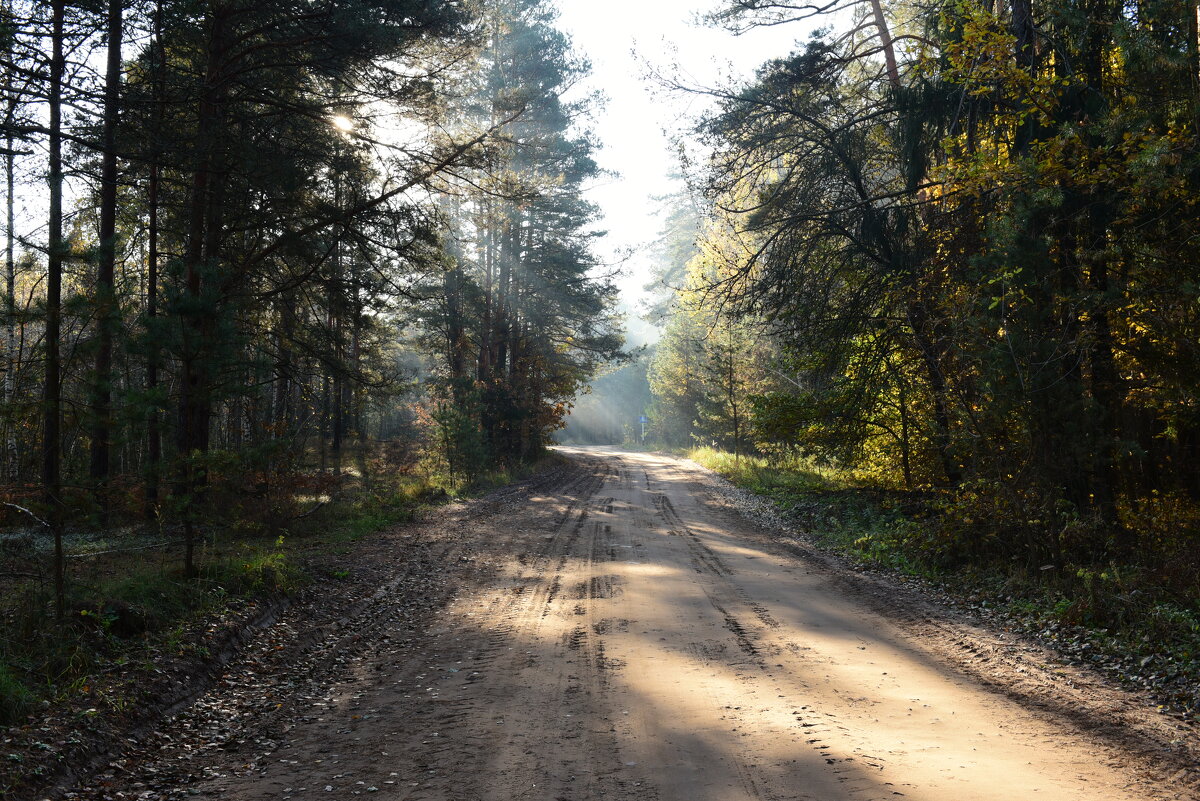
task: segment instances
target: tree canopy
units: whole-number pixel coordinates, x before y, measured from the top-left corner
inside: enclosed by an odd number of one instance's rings
[[[823,28],[790,55],[767,62],[747,85],[706,90],[717,106],[692,132],[700,152],[692,177],[710,219],[684,295],[705,297],[712,331],[747,325],[773,343],[748,359],[742,377],[752,439],[760,450],[780,441],[888,484],[944,492],[959,528],[933,545],[948,554],[989,554],[1040,563],[1069,553],[1103,559],[1164,546],[1158,533],[1164,509],[1194,508],[1200,488],[1195,462],[1195,299],[1200,53],[1194,4],[1166,0],[1129,6],[1097,0],[995,3],[953,2],[889,7],[875,1],[855,4],[728,3],[712,20],[736,29],[781,24],[846,8],[856,20],[847,34]],[[721,338],[682,335],[695,321],[682,301],[670,322],[660,366],[721,357]],[[1194,527],[1155,556],[1161,566],[1196,550]],[[685,383],[660,381],[659,404],[679,404]],[[755,371],[787,378],[758,384]],[[704,417],[695,406],[691,436]]]

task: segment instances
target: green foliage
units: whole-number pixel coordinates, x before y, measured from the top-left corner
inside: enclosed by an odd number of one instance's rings
[[[707,148],[700,241],[670,315],[650,377],[656,404],[681,436],[732,448],[726,425],[736,404],[749,405],[748,426],[756,453],[813,457],[867,488],[927,493],[929,518],[922,526],[891,525],[849,508],[832,510],[822,528],[873,559],[898,551],[925,570],[1070,571],[1068,606],[1085,619],[1120,620],[1110,565],[1138,572],[1137,587],[1156,585],[1188,607],[1200,594],[1200,472],[1193,452],[1200,442],[1196,294],[1200,151],[1194,8],[1156,3],[1131,16],[1119,5],[1071,2],[1002,7],[970,1],[919,8],[904,18],[915,43],[894,53],[902,68],[889,73],[855,49],[854,38],[819,33],[791,54],[765,63],[753,81],[720,93],[721,103],[693,132]],[[772,11],[733,3],[721,24],[771,24]],[[735,361],[722,334],[740,326],[759,340]],[[726,366],[724,379],[705,376],[714,363]],[[713,404],[723,385],[733,403]]]
[[[688,451],[687,456],[699,464],[724,476],[735,484],[746,488],[753,492],[783,501],[792,496],[799,496],[809,492],[836,487],[838,482],[836,474],[822,469],[803,457],[791,457],[775,458],[760,456],[745,456],[709,447],[700,447]]]
[[[205,588],[191,585],[172,571],[159,566],[144,565],[102,582],[77,601],[78,614],[83,624],[120,638],[131,638],[167,627],[209,602]]]
[[[444,215],[444,268],[423,278],[421,285],[432,303],[414,309],[427,351],[440,357],[431,386],[439,402],[434,416],[440,429],[442,447],[455,479],[470,484],[482,471],[509,467],[536,457],[553,432],[561,428],[572,400],[604,362],[625,359],[615,306],[616,286],[599,277],[591,247],[597,208],[584,198],[583,186],[600,171],[592,156],[595,143],[586,131],[592,98],[571,98],[569,89],[588,69],[572,52],[568,38],[554,26],[557,10],[548,0],[502,0],[484,5],[478,80],[455,113],[479,129],[505,121],[467,171]]]
[[[4,367],[5,522],[36,533],[3,542],[13,578],[0,593],[0,722],[19,716],[30,693],[42,700],[73,698],[88,675],[161,648],[207,658],[193,635],[197,621],[295,592],[306,581],[304,553],[414,519],[419,509],[507,480],[539,457],[574,395],[605,361],[622,358],[615,292],[591,251],[597,212],[582,192],[598,172],[587,122],[590,101],[575,91],[587,68],[555,21],[551,0],[499,0],[482,3],[344,0],[314,6],[287,0],[113,4],[126,46],[101,35],[106,6],[66,3],[64,36],[49,21],[62,7],[22,0],[0,19],[0,42],[23,81],[8,82],[9,177],[49,171],[51,189],[59,184],[56,111],[33,123],[61,100],[46,53],[63,48],[68,115],[65,172],[80,177],[64,211],[52,200],[32,240],[8,238],[15,257],[4,316],[16,340]],[[398,125],[412,135],[409,147],[378,149],[380,136]],[[123,715],[137,699],[134,693],[106,697],[102,708]],[[107,80],[95,69],[107,47],[116,56]],[[98,135],[115,129],[121,158]],[[96,268],[120,263],[114,282]],[[66,551],[42,547],[59,534]],[[65,210],[68,241],[57,241]],[[40,585],[55,575],[55,593]]]
[[[631,362],[617,366],[591,381],[587,391],[577,396],[563,431],[555,436],[556,440],[570,443],[611,445],[618,444],[637,445],[641,440],[642,427],[639,420],[653,400],[647,377],[648,359],[644,353]],[[657,433],[647,425],[647,439],[654,439]]]
[[[237,520],[226,520],[227,527],[211,532],[203,547],[197,578],[185,580],[174,560],[164,561],[162,554],[135,546],[135,550],[121,551],[121,538],[112,536],[93,544],[94,553],[78,564],[66,622],[60,626],[46,621],[49,598],[32,584],[21,592],[11,586],[0,599],[8,624],[0,635],[0,715],[22,716],[33,701],[71,698],[94,680],[97,670],[155,652],[184,653],[203,659],[208,656],[189,633],[201,617],[241,608],[251,599],[266,600],[295,592],[311,580],[304,563],[314,548],[338,547],[411,519],[420,508],[446,502],[449,479],[445,474],[429,474],[401,465],[398,469],[382,457],[362,460],[369,472],[353,486],[347,476],[326,502],[314,507],[311,500],[295,501],[295,506],[312,513],[288,521],[289,534],[266,537],[236,526]],[[116,714],[128,710],[132,698],[116,693],[97,699]],[[226,477],[237,462],[225,455],[207,462]],[[330,577],[346,581],[352,573],[338,568]],[[314,488],[304,482],[290,488],[303,495]],[[479,481],[499,479],[491,473]]]
[[[9,666],[0,661],[0,725],[11,725],[16,723],[26,715],[32,706],[35,696],[21,682],[14,674]]]
[[[434,409],[432,417],[437,426],[440,449],[452,480],[460,484],[473,482],[494,463],[481,423],[483,408],[482,393],[473,389],[440,401]]]
[[[688,282],[680,293],[649,364],[647,378],[655,399],[648,410],[654,438],[672,447],[707,445],[743,452],[754,451],[756,438],[751,419],[751,395],[776,387],[779,373],[770,366],[777,352],[771,339],[760,336],[763,328],[753,319],[741,320],[716,312],[703,285],[719,275],[723,249],[736,246],[723,238],[723,232],[715,230],[687,264]]]
[[[724,476],[738,486],[770,499],[783,515],[796,524],[821,545],[869,564],[898,569],[911,574],[924,574],[929,570],[918,552],[910,547],[911,538],[921,528],[902,513],[896,505],[883,503],[877,494],[853,485],[845,473],[826,469],[803,457],[775,459],[740,456],[709,448],[699,448],[688,452],[690,458]]]
[[[412,521],[421,507],[440,504],[450,498],[440,479],[419,476],[408,476],[376,484],[369,492],[359,495],[351,502],[338,505],[319,522],[321,537],[331,542],[352,542],[394,525]],[[444,483],[453,484],[456,480],[447,476]]]
[[[884,502],[879,494],[854,485],[844,471],[829,470],[803,457],[772,459],[761,457],[738,457],[730,453],[708,448],[699,448],[689,452],[690,458],[724,476],[737,486],[770,499],[783,515],[824,546],[868,563],[903,569],[908,572],[922,572],[919,555],[909,552],[907,544],[917,527],[892,501]]]
[[[235,582],[235,589],[239,594],[260,595],[286,595],[295,589],[299,578],[297,569],[284,550],[284,536],[279,536],[274,542],[272,547],[247,544],[242,546],[244,551],[233,562],[227,575]]]

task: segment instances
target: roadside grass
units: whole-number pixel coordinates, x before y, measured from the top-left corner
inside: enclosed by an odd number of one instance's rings
[[[1095,666],[1128,685],[1150,689],[1164,702],[1163,707],[1191,720],[1200,712],[1200,597],[1165,587],[1148,565],[1069,563],[1032,567],[1016,561],[946,562],[929,549],[929,532],[934,529],[941,508],[933,497],[878,489],[856,483],[835,471],[817,468],[804,460],[776,461],[700,448],[687,456],[744,489],[767,498],[820,548],[842,555],[860,566],[888,571],[919,582],[971,612],[1039,638],[1077,661]]]
[[[391,526],[414,521],[422,510],[457,500],[466,500],[522,480],[551,464],[562,462],[563,458],[549,450],[529,463],[483,472],[466,481],[454,479],[437,468],[413,473],[373,476],[369,483],[343,501],[333,504],[319,524],[306,526],[304,536],[330,543],[349,543]]]
[[[801,457],[781,460],[752,455],[738,455],[708,447],[699,447],[686,452],[687,457],[707,468],[719,473],[738,486],[773,499],[786,509],[786,504],[805,498],[809,495],[843,488],[844,484],[836,474],[822,470]]]
[[[388,527],[413,521],[421,508],[446,502],[452,496],[440,480],[420,475],[402,475],[373,481],[371,485],[333,500],[321,513],[294,525],[292,535],[297,544],[306,546],[350,543]]]
[[[893,545],[913,523],[901,510],[902,505],[896,495],[861,486],[836,469],[818,465],[801,457],[774,459],[752,455],[739,456],[705,446],[688,451],[689,458],[723,476],[739,487],[771,500],[782,515],[802,529],[820,546],[848,557],[859,563],[897,570],[908,575],[930,577],[930,569],[905,550]]]
[[[289,593],[305,581],[302,572],[285,549],[282,537],[272,542],[208,543],[201,551],[201,571],[195,579],[185,580],[174,553],[121,553],[74,561],[64,621],[54,621],[52,593],[46,581],[30,582],[8,587],[0,596],[4,632],[0,636],[0,725],[18,724],[39,705],[72,701],[117,666],[145,661],[160,655],[207,657],[196,640],[185,635],[188,629],[208,616],[239,611],[250,604]],[[108,713],[125,713],[131,698],[116,689],[96,697]]]
[[[551,466],[566,464],[568,460],[551,450],[547,449],[536,455],[536,457],[527,462],[482,473],[472,481],[461,487],[454,493],[455,497],[464,498],[478,497],[498,488],[523,480]]]
[[[650,439],[645,442],[627,441],[614,446],[624,450],[646,453],[666,453],[674,456],[685,457],[691,452],[691,449],[683,448],[668,444],[658,440]]]
[[[20,682],[6,665],[0,663],[0,720],[12,722],[22,718],[32,708],[34,700],[33,693]]]

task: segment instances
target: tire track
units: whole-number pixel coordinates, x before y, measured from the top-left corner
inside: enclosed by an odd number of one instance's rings
[[[1085,729],[1053,726],[937,660],[872,611],[891,600],[885,591],[843,591],[853,580],[790,551],[728,511],[711,512],[699,473],[663,456],[582,452],[577,462],[481,501],[446,510],[429,532],[406,540],[404,555],[377,561],[393,571],[332,614],[310,617],[296,609],[268,631],[282,640],[310,637],[310,645],[277,654],[265,643],[150,748],[163,749],[157,761],[122,765],[81,799],[176,799],[190,790],[234,801],[339,799],[378,791],[390,801],[509,801],[644,801],[874,801],[906,795],[932,801],[1000,801],[1023,796],[1075,801],[1145,801],[1171,798],[1169,776],[1152,785],[1128,776],[1116,750],[1103,750],[1098,765]],[[1021,662],[1000,643],[981,648],[960,635],[962,659],[992,670]],[[901,615],[903,626],[940,640],[959,630],[954,623]],[[431,611],[413,614],[418,599]]]

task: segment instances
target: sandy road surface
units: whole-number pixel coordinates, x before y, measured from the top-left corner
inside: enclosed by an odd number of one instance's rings
[[[1145,733],[1101,724],[1137,704],[1089,680],[1002,655],[995,641],[972,640],[953,625],[889,611],[888,588],[853,588],[856,579],[780,544],[739,517],[696,466],[667,457],[596,449],[564,449],[577,466],[555,471],[481,507],[452,507],[422,544],[424,557],[397,565],[398,578],[325,627],[300,650],[270,638],[193,708],[141,743],[142,753],[78,792],[79,798],[170,797],[184,792],[228,799],[482,799],[736,801],[743,799],[816,799],[824,801],[1047,799],[1110,801],[1196,797],[1187,771],[1155,760]],[[418,587],[432,608],[420,621],[406,618],[404,588]],[[295,615],[279,623],[295,637],[307,624]],[[998,667],[978,669],[981,652],[991,647]]]

